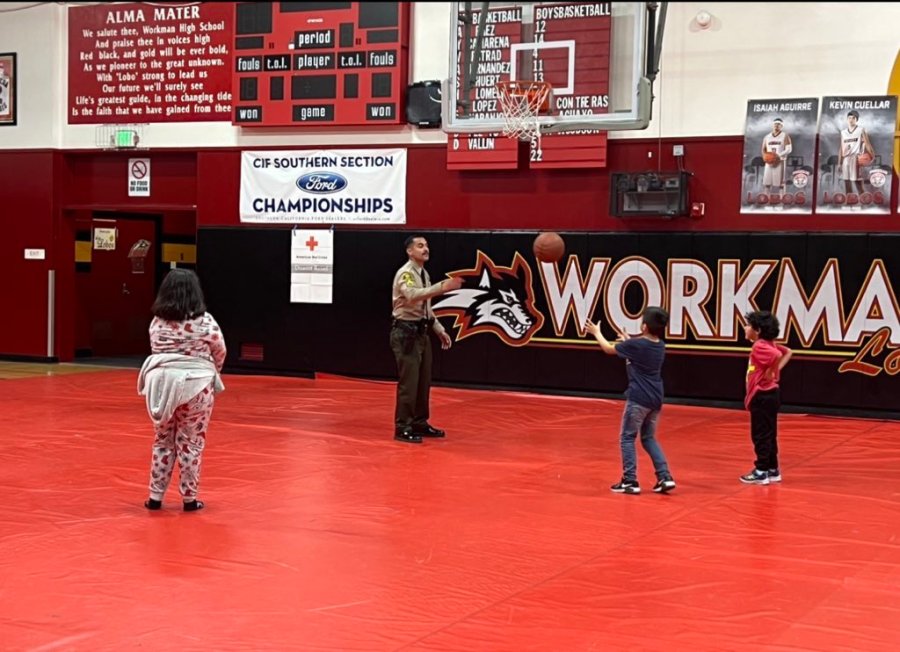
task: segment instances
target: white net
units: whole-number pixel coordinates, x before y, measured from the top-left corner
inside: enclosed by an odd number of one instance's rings
[[[548,97],[551,86],[547,82],[533,81],[509,81],[496,84],[500,104],[505,120],[504,135],[524,141],[530,141],[539,147],[541,134],[538,116]]]

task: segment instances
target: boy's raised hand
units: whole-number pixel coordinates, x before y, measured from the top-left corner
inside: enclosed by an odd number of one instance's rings
[[[586,332],[596,337],[600,334],[600,322],[599,320],[595,323],[588,319],[585,323],[584,327]]]

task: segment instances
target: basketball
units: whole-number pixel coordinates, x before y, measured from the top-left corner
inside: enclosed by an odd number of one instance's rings
[[[764,163],[772,165],[776,164],[778,160],[778,156],[773,152],[765,152],[763,156]]]
[[[565,244],[561,236],[554,232],[541,232],[535,239],[533,245],[533,252],[538,261],[543,262],[557,262],[562,258],[565,252]]]
[[[857,155],[857,162],[859,166],[865,166],[869,165],[873,162],[873,158],[871,154],[867,152],[863,152]]]

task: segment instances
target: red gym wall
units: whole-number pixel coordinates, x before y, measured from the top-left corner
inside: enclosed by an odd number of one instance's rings
[[[47,351],[47,300],[48,270],[58,267],[54,260],[54,238],[58,213],[56,183],[59,155],[50,151],[18,151],[0,150],[0,214],[3,235],[0,239],[0,303],[3,307],[4,317],[0,321],[0,354],[46,357]],[[24,260],[25,248],[45,249],[47,258],[43,260]]]
[[[820,231],[899,232],[895,199],[890,217],[846,216],[740,215],[739,208],[743,137],[610,141],[607,171],[576,170],[448,172],[445,146],[409,146],[407,196],[408,230],[473,229],[625,231]],[[174,214],[196,205],[197,227],[240,226],[238,214],[240,149],[189,151],[151,151],[152,197],[128,198],[126,165],[129,153],[34,151],[0,151],[0,204],[5,236],[0,240],[0,300],[10,318],[0,320],[0,356],[46,357],[47,273],[56,269],[56,357],[71,360],[75,347],[74,262],[75,214],[87,210],[144,210],[164,213],[164,231],[184,232],[189,227]],[[690,187],[692,200],[706,203],[706,217],[668,220],[646,218],[622,220],[608,217],[608,171],[643,171],[657,168],[660,153],[662,170],[675,170],[676,162],[671,153],[673,144],[685,144],[685,168],[694,174]],[[24,260],[24,248],[46,248],[47,260]]]
[[[427,229],[539,229],[615,231],[631,230],[714,231],[897,231],[896,216],[847,218],[841,215],[741,215],[739,211],[744,137],[717,137],[660,141],[642,140],[610,140],[606,170],[486,171],[448,172],[445,146],[409,147],[408,159],[407,202],[408,227]],[[656,170],[662,152],[662,170],[676,170],[676,159],[671,156],[673,144],[685,144],[685,169],[694,174],[690,184],[691,200],[705,202],[705,216],[700,219],[680,218],[669,221],[657,218],[621,219],[609,217],[609,172]],[[238,204],[239,198],[240,156],[239,151],[208,151],[198,155],[198,226],[239,226]]]

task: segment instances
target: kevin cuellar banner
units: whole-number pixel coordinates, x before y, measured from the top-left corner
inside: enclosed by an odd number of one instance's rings
[[[858,212],[863,214],[890,215],[892,190],[894,138],[897,113],[897,98],[893,96],[858,96],[854,97],[824,97],[819,135],[819,170],[816,213],[833,213]]]
[[[811,214],[813,205],[813,187],[818,110],[818,98],[750,100],[747,107],[742,180],[741,213],[763,213],[769,211],[782,211],[795,214]]]
[[[386,150],[348,150],[250,151],[242,153],[240,205],[241,222],[253,223],[386,224],[405,224],[406,149]]]

